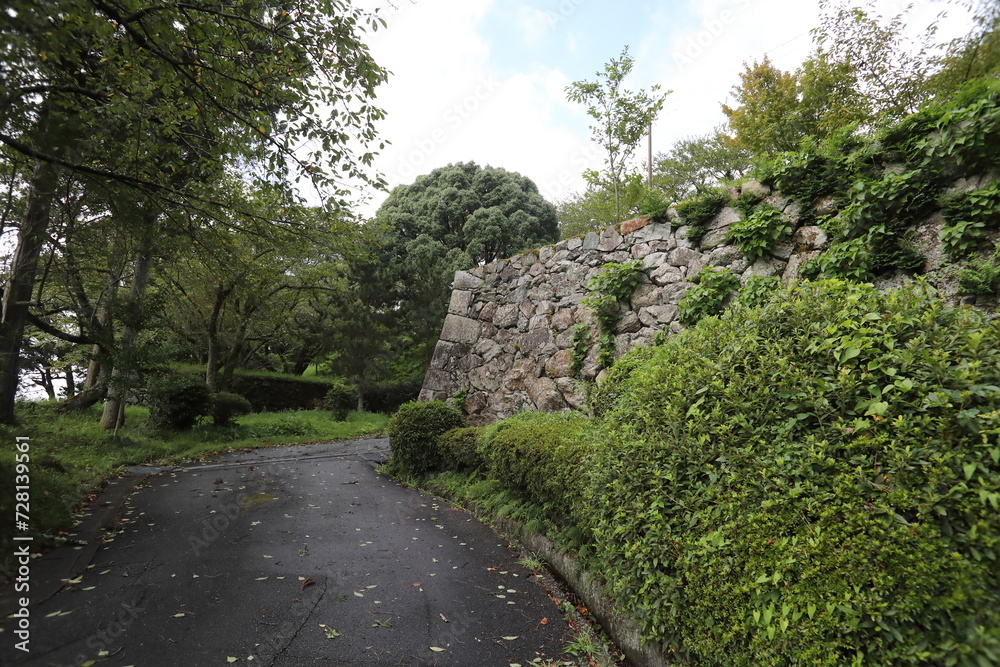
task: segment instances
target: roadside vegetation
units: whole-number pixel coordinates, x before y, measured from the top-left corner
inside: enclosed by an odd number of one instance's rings
[[[635,349],[622,358],[592,395],[591,415],[525,413],[484,428],[451,430],[458,411],[442,403],[411,404],[392,418],[388,430],[394,454],[389,467],[441,493],[474,503],[484,513],[515,518],[578,556],[641,626],[644,639],[662,647],[680,665],[982,665],[1000,662],[1000,587],[995,576],[1000,532],[1000,322],[968,307],[950,307],[919,283],[885,295],[869,285],[830,280],[804,283],[776,291],[758,307],[740,304],[652,347]],[[423,443],[422,452],[401,444]]]

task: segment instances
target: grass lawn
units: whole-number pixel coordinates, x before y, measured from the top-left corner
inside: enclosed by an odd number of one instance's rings
[[[50,403],[25,403],[18,406],[19,426],[0,426],[4,454],[0,460],[0,488],[5,489],[0,500],[0,580],[10,572],[15,509],[16,437],[29,437],[30,517],[33,550],[60,542],[75,524],[77,512],[89,496],[128,465],[149,464],[163,465],[204,459],[212,454],[237,449],[340,440],[383,433],[388,420],[387,415],[351,412],[345,421],[333,421],[328,411],[318,410],[250,414],[238,418],[233,426],[223,428],[204,423],[187,432],[156,431],[147,427],[148,409],[130,406],[126,410],[126,425],[115,435],[99,428],[100,408],[74,414],[58,413]]]

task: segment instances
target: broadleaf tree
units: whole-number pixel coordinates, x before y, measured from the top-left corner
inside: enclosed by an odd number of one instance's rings
[[[441,329],[448,303],[449,286],[456,271],[511,256],[520,251],[556,241],[559,237],[555,206],[544,199],[533,182],[520,174],[502,169],[468,162],[448,165],[417,178],[413,183],[395,188],[377,211],[375,224],[381,227],[378,272],[384,295],[382,308],[393,321],[390,327],[395,336],[412,341],[410,353],[418,355],[426,362]]]
[[[566,87],[565,91],[570,101],[586,104],[588,115],[596,121],[591,127],[592,137],[606,152],[605,173],[589,171],[584,176],[592,186],[604,186],[615,194],[615,222],[621,221],[625,212],[622,201],[630,164],[641,139],[662,109],[667,92],[659,95],[660,85],[654,84],[649,91],[631,91],[623,87],[625,80],[634,68],[635,61],[629,54],[629,47],[625,46],[618,58],[612,58],[597,75],[597,81],[577,81]]]
[[[151,224],[170,212],[186,208],[205,210],[232,208],[235,203],[214,199],[203,186],[205,179],[218,177],[227,165],[237,165],[244,178],[279,190],[294,200],[289,177],[303,174],[336,199],[346,194],[343,178],[382,182],[368,170],[378,143],[374,125],[383,113],[372,104],[376,87],[388,74],[373,61],[361,38],[363,31],[385,24],[339,0],[249,0],[230,7],[202,0],[150,4],[132,0],[55,0],[43,7],[31,0],[9,2],[0,31],[0,140],[7,154],[18,154],[32,162],[24,179],[18,242],[6,281],[0,330],[0,422],[12,422],[20,348],[40,256],[50,225],[50,213],[61,174],[71,171],[120,189],[129,188]]]

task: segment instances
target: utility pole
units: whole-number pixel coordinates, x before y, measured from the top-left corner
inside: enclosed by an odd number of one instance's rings
[[[652,148],[652,122],[650,122],[648,136],[648,186],[650,190],[652,186],[653,167],[652,162],[653,157]]]

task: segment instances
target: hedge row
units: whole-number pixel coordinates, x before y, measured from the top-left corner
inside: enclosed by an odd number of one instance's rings
[[[645,639],[672,648],[677,663],[703,665],[1000,665],[1000,369],[1000,322],[969,309],[949,307],[918,284],[886,295],[867,286],[830,281],[787,287],[756,308],[740,304],[654,347],[626,354],[593,395],[593,421],[579,415],[521,415],[484,429],[452,429],[440,418],[437,433],[423,442],[436,453],[421,472],[474,467],[548,513],[557,525],[572,523],[585,540],[591,566],[641,624]],[[395,458],[405,451],[417,413],[453,410],[444,404],[414,404],[396,416],[389,435]]]

